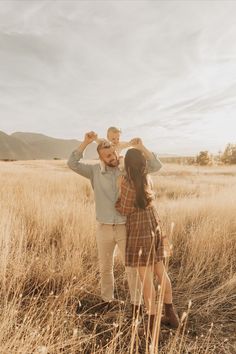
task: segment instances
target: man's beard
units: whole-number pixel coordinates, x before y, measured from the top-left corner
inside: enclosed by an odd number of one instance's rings
[[[104,163],[109,167],[117,167],[119,164],[119,160],[111,160],[113,161],[109,163]]]

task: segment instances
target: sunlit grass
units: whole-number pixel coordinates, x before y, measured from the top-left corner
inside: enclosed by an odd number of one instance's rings
[[[93,195],[89,182],[69,170],[64,161],[31,161],[27,162],[0,162],[0,213],[0,245],[1,249],[0,268],[0,280],[1,284],[0,297],[0,353],[117,353],[121,354],[130,352],[130,340],[133,329],[128,320],[128,292],[123,268],[118,254],[115,267],[116,287],[117,298],[125,300],[126,306],[114,315],[89,314],[84,309],[78,317],[76,310],[79,301],[85,301],[87,310],[99,302],[99,275],[95,237],[96,227]],[[169,263],[169,272],[173,283],[174,301],[181,316],[185,311],[187,315],[180,330],[172,333],[162,327],[159,353],[232,353],[235,345],[236,321],[236,221],[236,169],[232,167],[199,168],[186,166],[166,165],[159,175],[153,177],[155,188],[158,196],[156,204],[163,221],[165,231],[169,233],[171,222],[175,224],[173,236],[174,254]],[[136,334],[134,349],[146,348],[144,337],[138,340]],[[193,304],[188,308],[190,299]]]

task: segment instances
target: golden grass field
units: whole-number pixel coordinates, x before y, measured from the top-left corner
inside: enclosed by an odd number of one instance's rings
[[[92,313],[89,309],[99,301],[99,275],[95,237],[96,228],[93,193],[88,181],[69,170],[65,161],[18,161],[14,162],[0,162],[0,214],[0,241],[1,253],[0,279],[1,283],[0,298],[0,354],[63,353],[69,354],[82,353],[145,353],[145,341],[136,334],[133,348],[129,345],[134,329],[128,320],[128,310],[121,309],[115,313],[107,314]],[[180,330],[173,332],[163,328],[158,353],[196,354],[205,353],[236,353],[236,167],[225,166],[213,167],[186,166],[166,164],[159,174],[153,177],[154,185],[157,195],[156,204],[166,232],[169,233],[171,222],[175,223],[173,238],[174,253],[169,262],[169,273],[172,280],[175,305],[180,315],[187,313]],[[116,296],[128,303],[128,290],[123,267],[118,254],[115,264]],[[80,314],[75,314],[79,301],[84,304]]]

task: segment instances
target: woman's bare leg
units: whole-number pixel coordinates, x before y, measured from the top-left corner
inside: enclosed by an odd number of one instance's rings
[[[154,271],[157,276],[159,280],[160,285],[164,288],[164,294],[163,299],[164,303],[168,304],[172,303],[172,288],[170,279],[166,271],[164,263],[161,261],[162,262],[157,262],[154,266]]]
[[[156,303],[155,305],[156,299],[156,293],[153,281],[153,274],[151,265],[146,267],[144,266],[142,267],[138,267],[138,270],[143,289],[143,294],[146,307],[149,315],[155,314],[156,312]]]

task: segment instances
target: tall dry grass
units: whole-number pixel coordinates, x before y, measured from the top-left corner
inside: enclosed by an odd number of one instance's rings
[[[89,182],[69,170],[63,161],[32,161],[30,162],[0,162],[0,246],[1,250],[0,267],[0,353],[6,354],[21,353],[131,353],[130,339],[134,330],[127,317],[127,311],[122,309],[115,314],[99,315],[88,310],[99,302],[99,276],[95,238],[96,227],[93,195]],[[164,229],[168,234],[172,221],[175,225],[173,236],[174,254],[169,263],[169,273],[173,282],[174,300],[178,311],[186,317],[180,330],[173,332],[161,328],[161,340],[158,353],[234,353],[236,348],[236,170],[232,167],[199,168],[170,165],[166,165],[160,175],[153,178],[158,197],[156,203],[164,225]],[[128,303],[128,292],[123,268],[118,255],[115,267],[116,287],[116,296]],[[132,353],[144,353],[147,347],[144,338],[135,337]],[[78,316],[75,311],[80,301],[86,305]]]

